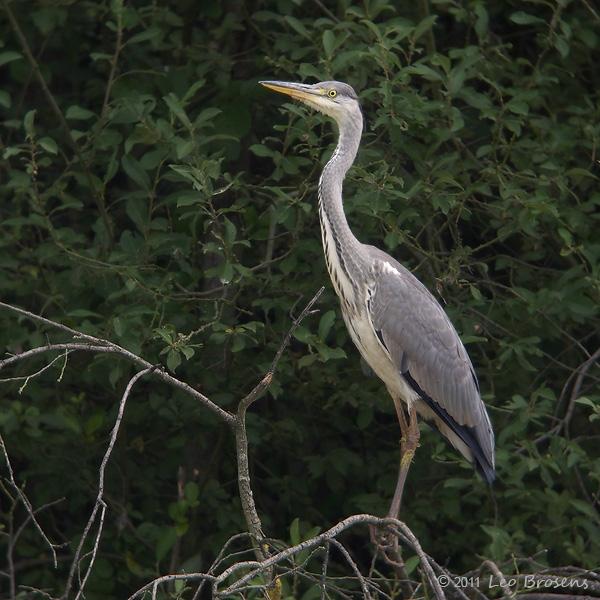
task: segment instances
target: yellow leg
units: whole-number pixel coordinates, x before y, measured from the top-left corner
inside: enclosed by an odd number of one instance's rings
[[[394,399],[396,409],[400,425],[401,433],[401,456],[398,477],[395,491],[388,514],[389,518],[398,518],[400,511],[404,487],[412,460],[418,445],[420,433],[417,420],[416,408],[412,402],[408,409],[408,420],[404,404],[400,399]]]

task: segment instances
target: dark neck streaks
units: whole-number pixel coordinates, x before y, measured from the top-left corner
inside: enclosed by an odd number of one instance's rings
[[[362,117],[359,112],[355,118],[350,118],[339,124],[339,137],[337,146],[331,158],[324,168],[319,183],[319,211],[325,256],[328,268],[337,291],[344,300],[343,286],[336,282],[336,277],[340,279],[346,278],[349,284],[354,287],[352,274],[359,268],[358,260],[361,254],[360,249],[360,244],[350,229],[343,209],[342,186],[346,173],[353,163],[357,153],[362,133]]]

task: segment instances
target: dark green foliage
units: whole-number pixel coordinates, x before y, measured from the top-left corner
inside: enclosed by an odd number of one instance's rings
[[[585,378],[577,375],[598,346],[600,89],[598,15],[588,2],[452,1],[389,4],[382,1],[322,3],[308,2],[86,2],[41,1],[10,4],[65,121],[58,119],[6,17],[1,30],[0,298],[93,335],[109,338],[152,362],[161,363],[228,410],[265,374],[291,318],[326,280],[316,208],[317,175],[334,142],[333,130],[322,118],[260,90],[258,79],[349,81],[359,92],[366,118],[363,146],[344,190],[350,223],[362,241],[379,245],[412,269],[438,295],[468,345],[496,431],[498,477],[493,499],[469,466],[435,434],[426,432],[409,478],[403,516],[429,554],[458,573],[478,566],[483,556],[498,561],[535,554],[539,563],[596,567],[600,562],[598,419],[600,407],[597,366],[587,363]],[[319,304],[321,313],[305,320],[282,359],[272,388],[249,412],[248,425],[255,498],[269,536],[292,539],[356,512],[385,513],[396,478],[399,433],[392,404],[379,381],[365,378],[329,285]],[[238,499],[233,442],[230,431],[197,403],[148,377],[135,387],[107,475],[107,521],[88,597],[121,597],[160,573],[207,568],[223,541],[245,527]],[[110,355],[74,354],[28,382],[4,383],[0,388],[0,428],[16,472],[34,507],[66,497],[39,517],[51,540],[72,544],[59,553],[67,558],[79,539],[95,497],[97,471],[132,365]],[[28,526],[16,550],[19,583],[59,591],[69,560],[54,570],[38,533]],[[5,311],[0,312],[0,349],[13,353],[64,338]],[[348,539],[359,562],[370,560],[366,534]],[[35,373],[49,356],[24,363],[2,377]],[[9,502],[4,495],[1,513],[6,532]],[[15,524],[26,517],[19,507]]]

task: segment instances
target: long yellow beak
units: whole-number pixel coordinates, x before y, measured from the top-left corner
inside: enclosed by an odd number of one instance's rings
[[[266,88],[279,93],[290,96],[293,98],[301,100],[315,100],[315,97],[321,97],[324,92],[319,89],[315,89],[313,86],[299,83],[286,82],[280,81],[260,81],[259,83]]]

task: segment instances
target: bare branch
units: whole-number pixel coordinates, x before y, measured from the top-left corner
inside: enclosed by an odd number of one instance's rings
[[[15,363],[22,361],[43,353],[55,351],[69,352],[74,351],[89,351],[99,353],[107,353],[116,352],[109,346],[94,346],[90,344],[63,343],[61,344],[51,344],[34,348],[29,350],[12,356],[6,359],[0,361],[0,370]],[[21,377],[16,377],[0,380],[2,382],[12,381],[22,379]],[[61,357],[63,355],[58,355],[50,364]],[[43,370],[33,375],[34,377],[43,371]],[[33,376],[26,376],[26,378]]]
[[[358,524],[369,524],[381,527],[390,526],[397,529],[413,548],[421,560],[421,565],[425,572],[436,597],[440,600],[444,600],[445,597],[426,556],[416,538],[409,528],[399,520],[390,518],[381,518],[366,514],[359,514],[346,518],[325,532],[301,543],[283,550],[262,561],[245,561],[234,564],[218,576],[213,585],[216,596],[225,597],[237,591],[254,578],[279,563],[304,550],[311,549],[335,538],[347,529]],[[223,590],[217,593],[217,586],[240,569],[246,570],[251,569],[247,573]]]
[[[64,371],[69,351],[65,350],[64,354],[56,357],[43,367],[37,371],[29,375],[0,379],[0,383],[5,383],[15,381],[24,381],[22,386],[19,389],[19,394],[21,394],[31,379],[33,379],[43,373],[47,370],[61,358],[64,358],[64,362],[63,367],[61,370],[61,374],[59,377],[59,381]],[[2,364],[0,360],[0,369]]]
[[[238,484],[241,503],[249,532],[253,539],[257,560],[263,560],[267,557],[261,545],[261,541],[264,537],[261,521],[257,511],[253,496],[249,469],[248,444],[245,421],[247,408],[270,386],[279,361],[288,345],[295,330],[305,317],[310,313],[311,309],[325,289],[321,287],[294,321],[284,338],[275,356],[269,369],[265,375],[247,396],[242,399],[238,405],[235,423],[236,451],[238,471]]]
[[[325,547],[346,530],[357,525],[368,524],[382,527],[391,526],[401,531],[401,535],[408,540],[416,540],[409,528],[399,520],[388,518],[381,518],[366,514],[359,514],[348,517],[325,532],[291,547],[286,548],[271,556],[261,561],[239,561],[232,565],[216,576],[210,573],[219,561],[215,562],[208,573],[174,574],[161,577],[148,583],[133,594],[128,600],[134,600],[146,591],[153,589],[154,585],[182,579],[191,580],[204,580],[213,582],[213,596],[218,597],[225,597],[238,593],[243,589],[247,588],[251,581],[258,576],[269,572],[273,567],[306,550],[316,549],[319,545]],[[218,587],[239,571],[243,571],[242,575],[222,591],[218,591]],[[419,546],[413,548],[420,557],[424,566],[428,561],[427,557]],[[346,559],[350,559],[356,568],[355,575],[359,569],[349,555],[344,555]],[[445,595],[436,593],[437,600],[443,600]],[[225,554],[223,549],[219,555]],[[366,579],[362,576],[366,587]]]
[[[418,540],[407,526],[401,521],[389,519],[385,519],[384,521],[389,521],[400,530],[405,539],[413,548],[420,559],[420,562],[429,582],[433,589],[436,598],[443,600],[445,599],[445,595],[433,570],[427,556],[422,549]]]
[[[300,324],[309,313],[324,291],[324,287],[321,287],[315,294],[305,307],[297,318],[293,322],[282,342],[273,360],[269,369],[265,375],[247,396],[241,400],[238,410],[238,419],[241,410],[245,410],[259,397],[262,392],[266,390],[271,383],[278,364],[283,354],[289,343],[294,332]]]
[[[170,375],[163,368],[156,368],[152,364],[122,347],[107,340],[81,333],[73,329],[15,306],[0,302],[0,308],[4,308],[22,315],[30,319],[61,330],[71,335],[75,338],[87,340],[91,344],[53,344],[36,348],[0,361],[0,369],[25,358],[51,350],[78,350],[95,352],[114,353],[122,356],[141,367],[153,370],[153,374],[165,382],[180,389],[200,402],[230,426],[235,426],[235,417],[215,404],[205,396],[186,383]]]
[[[558,409],[562,403],[567,389],[572,379],[575,378],[564,417],[557,422],[552,428],[534,439],[531,443],[536,446],[557,435],[564,431],[567,438],[570,435],[569,426],[574,413],[577,399],[584,379],[592,365],[596,363],[600,358],[600,347],[592,355],[571,373],[565,382],[562,390],[556,405],[555,418],[557,415]],[[515,451],[521,456],[528,449],[524,446]],[[589,498],[587,491],[583,486],[584,494]]]
[[[68,598],[73,582],[75,572],[79,570],[82,551],[99,509],[101,508],[99,523],[90,560],[87,569],[75,598],[77,600],[82,597],[85,586],[94,564],[102,532],[106,510],[106,504],[103,499],[105,470],[115,444],[123,416],[127,400],[134,385],[141,378],[156,368],[151,366],[140,371],[131,378],[127,385],[120,402],[117,417],[111,433],[110,440],[100,466],[97,497],[91,514],[80,541],[71,566],[63,598]]]
[[[323,560],[320,581],[321,594],[320,599],[325,600],[326,592],[326,588],[327,572],[329,563],[330,551],[330,542],[327,542],[324,547],[325,551],[325,555]]]
[[[365,578],[362,574],[354,561],[347,550],[340,542],[335,539],[331,539],[328,543],[334,545],[338,549],[345,559],[359,580],[364,599],[366,600],[370,600],[371,597],[369,593],[367,584]]]
[[[249,538],[252,543],[252,536],[248,532],[244,532],[234,535],[225,542],[218,555],[213,562],[207,573],[208,575],[212,575],[224,560],[225,554],[231,545],[240,539]],[[192,599],[193,600],[198,600],[204,584],[209,579],[203,579],[199,585]]]
[[[138,590],[126,600],[134,600],[139,597],[145,592],[151,590],[155,590],[159,585],[179,580],[192,580],[190,581],[203,580],[214,582],[217,578],[212,575],[201,573],[194,573],[190,574],[173,574],[160,577],[147,584]]]
[[[35,513],[30,502],[22,490],[17,484],[14,478],[13,470],[5,444],[1,434],[0,435],[0,444],[4,458],[9,474],[9,480],[15,492],[16,492],[28,513],[29,517],[48,546],[52,554],[54,567],[57,568],[57,558],[55,548],[60,548],[62,545],[54,544],[47,537],[35,516]]]
[[[23,309],[0,301],[0,307],[17,313],[31,320],[39,322],[54,328],[59,329],[80,339],[84,339],[96,343],[109,343],[105,341],[90,335],[84,334],[63,324],[59,323]]]
[[[115,7],[114,11],[116,18],[116,36],[115,49],[110,61],[110,70],[101,111],[101,118],[104,119],[108,112],[108,106],[115,78],[119,57],[120,54],[123,48],[123,2],[115,3]]]
[[[503,592],[503,598],[510,600],[514,595],[510,588],[507,584],[506,579],[504,575],[499,568],[492,560],[486,560],[482,563],[481,568],[486,567],[490,570],[493,575],[497,578]]]
[[[593,364],[595,364],[600,358],[600,347],[577,369],[578,373],[573,386],[568,407],[562,422],[562,427],[567,437],[569,437],[569,426],[574,412],[576,400],[578,399],[582,384],[587,372]]]

